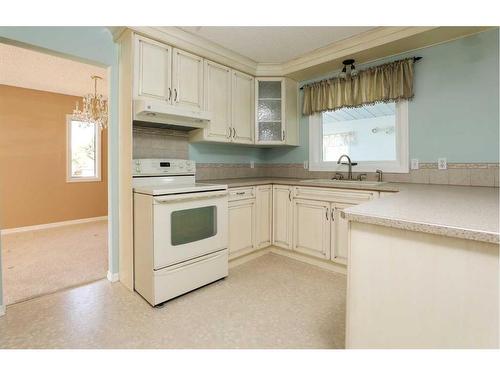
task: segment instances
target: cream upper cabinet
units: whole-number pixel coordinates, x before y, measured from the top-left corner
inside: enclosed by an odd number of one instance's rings
[[[203,106],[203,58],[184,51],[174,48],[173,52],[172,75],[172,104],[178,106],[195,110],[202,110]]]
[[[330,203],[326,202],[309,200],[294,199],[293,204],[293,250],[309,255],[326,259],[330,259],[330,233],[331,229],[330,222],[332,220]]]
[[[334,203],[332,206],[332,210],[334,210],[332,225],[331,248],[331,259],[341,263],[347,263],[348,253],[348,231],[349,229],[348,220],[342,217],[341,213],[343,209],[353,206],[352,204]]]
[[[232,132],[231,137],[233,142],[237,143],[250,144],[254,144],[254,129],[253,125],[254,121],[254,79],[252,76],[236,71],[232,71]]]
[[[256,203],[255,199],[242,200],[230,201],[228,210],[229,216],[229,253],[231,257],[237,254],[243,255],[244,253],[253,251],[255,248],[255,207]]]
[[[288,249],[292,248],[292,187],[283,185],[273,185],[273,244],[277,246]]]
[[[256,78],[255,83],[255,108],[256,112],[255,121],[255,132],[256,144],[267,145],[298,145],[298,87],[297,82],[288,78]]]
[[[143,97],[156,99],[169,102],[172,96],[171,85],[171,80],[172,52],[172,48],[168,46],[146,38],[136,36],[135,43],[135,62],[134,97]]]
[[[273,192],[272,185],[256,186],[256,220],[257,218],[256,227],[256,247],[261,248],[271,245],[272,239],[272,200]]]
[[[203,86],[204,82],[203,73],[203,58],[141,36],[135,36],[135,55],[134,68],[135,72],[134,83],[134,98],[138,99],[143,98],[160,100],[172,105],[200,112],[203,108],[204,96]]]
[[[204,141],[231,142],[231,69],[211,61],[205,59],[204,68],[204,82],[205,100],[204,109],[212,114],[212,120],[208,123],[206,128],[191,132],[191,139],[197,141],[203,140]]]

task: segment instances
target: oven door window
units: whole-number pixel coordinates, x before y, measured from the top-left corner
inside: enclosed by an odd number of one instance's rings
[[[206,207],[202,207],[176,211],[172,212],[171,217],[171,242],[172,246],[176,246],[194,242],[209,238],[217,234],[217,206],[208,206]]]

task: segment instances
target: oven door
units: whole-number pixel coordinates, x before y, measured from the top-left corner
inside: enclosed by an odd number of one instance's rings
[[[157,270],[170,265],[178,263],[219,250],[227,248],[228,244],[228,192],[224,191],[218,191],[187,193],[154,197],[154,269]]]

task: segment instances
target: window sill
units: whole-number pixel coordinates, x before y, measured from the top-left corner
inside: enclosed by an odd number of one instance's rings
[[[67,179],[66,182],[68,183],[72,183],[89,182],[100,182],[103,180],[99,177],[93,177],[95,178],[89,177],[91,178],[75,178]]]

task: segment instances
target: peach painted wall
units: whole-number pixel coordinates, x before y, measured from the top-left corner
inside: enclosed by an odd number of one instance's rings
[[[4,229],[107,215],[107,132],[103,130],[101,139],[102,147],[102,181],[96,182],[66,183],[66,115],[71,113],[78,97],[10,86],[0,85],[0,226]]]

